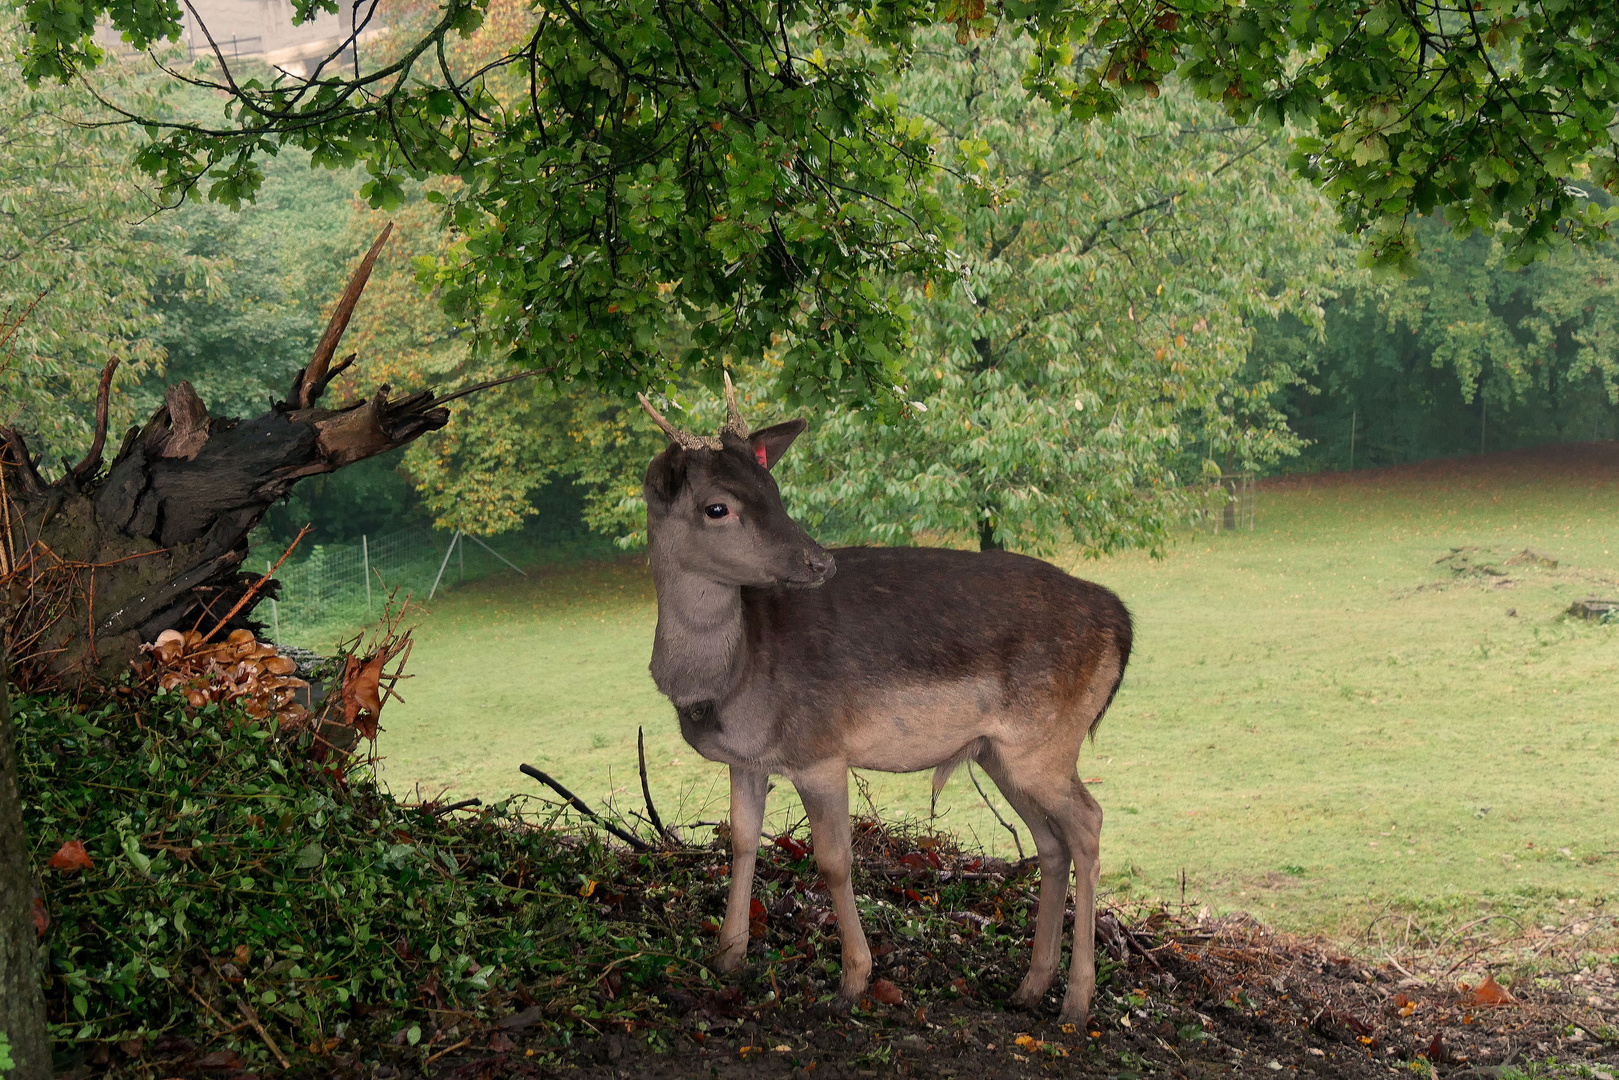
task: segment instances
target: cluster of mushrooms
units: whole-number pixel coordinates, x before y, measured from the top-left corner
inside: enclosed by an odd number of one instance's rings
[[[310,684],[297,676],[297,666],[292,659],[279,655],[276,645],[256,639],[251,630],[235,629],[223,641],[207,642],[199,631],[183,632],[171,629],[163,631],[152,644],[142,647],[148,654],[160,690],[181,692],[193,708],[201,708],[212,702],[233,703],[249,715],[266,722],[276,717],[280,733],[300,730],[309,723],[309,710],[297,700],[297,692]]]

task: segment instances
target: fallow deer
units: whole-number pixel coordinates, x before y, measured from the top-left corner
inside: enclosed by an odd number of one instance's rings
[[[852,858],[847,775],[851,767],[899,773],[933,769],[935,797],[954,768],[971,759],[984,769],[1033,834],[1042,875],[1031,964],[1012,1003],[1037,1006],[1057,974],[1071,861],[1077,868],[1075,936],[1062,1020],[1079,1023],[1087,1016],[1094,989],[1094,909],[1102,810],[1077,775],[1077,758],[1119,687],[1132,645],[1131,617],[1114,593],[1032,558],[1009,553],[919,548],[822,548],[787,513],[770,470],[807,425],[800,418],[749,433],[726,377],[727,419],[718,438],[697,437],[674,427],[641,395],[642,406],[672,443],[650,463],[645,476],[650,565],[659,609],[650,674],[676,708],[682,735],[701,756],[730,766],[732,871],[716,966],[730,972],[742,966],[749,938],[749,906],[769,776],[783,774],[795,785],[808,815],[814,852],[835,909],[842,948],[841,1000],[855,1001],[867,988],[872,962],[851,887]]]

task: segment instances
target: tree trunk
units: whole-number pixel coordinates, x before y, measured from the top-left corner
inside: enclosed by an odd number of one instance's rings
[[[15,1070],[4,1073],[6,1080],[50,1080],[52,1070],[36,944],[37,934],[34,922],[34,878],[23,826],[17,751],[11,723],[4,661],[0,654],[0,1033],[6,1036]]]
[[[1003,546],[995,537],[995,524],[992,517],[984,516],[979,519],[979,537],[980,551],[1002,550]]]
[[[212,418],[188,382],[167,389],[165,402],[145,425],[130,429],[108,469],[100,471],[113,362],[103,373],[95,439],[84,460],[51,483],[43,479],[18,430],[0,428],[0,582],[10,591],[10,616],[4,628],[17,685],[34,690],[116,678],[162,630],[263,629],[250,615],[256,602],[275,593],[275,584],[240,570],[248,551],[248,535],[275,501],[286,497],[296,482],[396,448],[449,421],[444,403],[482,385],[439,400],[428,390],[392,398],[386,385],[370,400],[335,410],[316,405],[326,388],[355,358],[330,362],[391,226],[387,227],[368,253],[345,292],[309,364],[296,375],[287,400],[254,419]]]

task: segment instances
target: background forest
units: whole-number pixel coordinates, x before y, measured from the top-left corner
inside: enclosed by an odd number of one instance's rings
[[[827,540],[905,542],[924,534],[1037,550],[1070,541],[1093,553],[1161,544],[1213,475],[1339,469],[1614,435],[1619,405],[1619,287],[1612,253],[1571,248],[1524,268],[1510,269],[1500,243],[1482,235],[1457,240],[1440,220],[1423,220],[1420,270],[1412,277],[1375,276],[1360,266],[1324,198],[1282,170],[1294,142],[1287,129],[1240,128],[1175,84],[1105,120],[1069,121],[1017,90],[1028,47],[1000,35],[963,48],[946,34],[924,43],[893,89],[904,111],[929,128],[938,150],[935,186],[942,208],[962,224],[959,285],[900,277],[891,283],[915,315],[913,344],[902,361],[908,405],[898,421],[875,410],[821,411],[782,479],[791,499]],[[114,430],[155,408],[165,383],[187,378],[225,415],[248,413],[282,392],[324,325],[325,306],[384,220],[398,225],[355,324],[364,375],[339,388],[350,400],[384,383],[454,386],[506,372],[504,358],[469,348],[468,320],[447,315],[434,286],[466,240],[443,216],[443,184],[400,189],[386,213],[367,206],[364,170],[313,168],[299,150],[270,159],[257,200],[233,213],[194,190],[178,207],[162,207],[131,178],[125,129],[90,125],[95,105],[81,89],[27,88],[9,60],[0,154],[0,302],[19,323],[0,381],[5,412],[53,462],[86,442],[95,374],[109,355],[123,357],[113,398]],[[337,542],[421,521],[489,536],[535,522],[561,536],[587,527],[629,546],[639,542],[639,470],[660,442],[622,399],[535,379],[466,400],[455,424],[401,452],[307,482],[268,520],[268,543],[313,520],[316,541]],[[131,100],[179,114],[207,106],[205,92],[142,83],[115,65],[97,77]],[[762,396],[778,358],[731,356],[754,416],[783,411]],[[714,423],[712,394],[698,383],[661,387],[697,428]],[[499,19],[459,48],[472,64],[503,25]],[[676,318],[666,350],[692,348],[695,329]]]

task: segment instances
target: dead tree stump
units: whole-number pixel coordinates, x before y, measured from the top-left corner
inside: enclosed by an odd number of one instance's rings
[[[275,501],[286,497],[299,479],[328,472],[399,447],[449,422],[445,403],[493,382],[438,399],[430,389],[394,396],[385,385],[371,399],[336,409],[318,405],[328,386],[354,362],[354,355],[331,361],[391,227],[378,236],[344,293],[310,361],[295,377],[286,399],[252,420],[213,417],[188,382],[172,386],[150,421],[128,430],[110,464],[102,470],[109,390],[116,359],[102,373],[94,439],[85,459],[47,482],[18,429],[0,427],[0,585],[4,585],[4,644],[11,657],[13,682],[30,690],[114,679],[164,629],[247,629],[263,629],[250,615],[258,600],[275,594],[275,582],[266,582],[226,621],[225,616],[249,593],[259,576],[242,572],[250,533]]]

